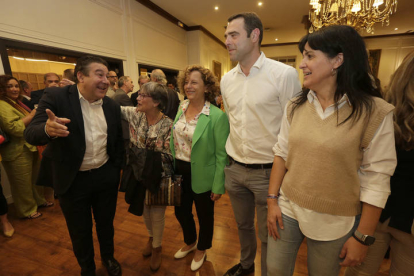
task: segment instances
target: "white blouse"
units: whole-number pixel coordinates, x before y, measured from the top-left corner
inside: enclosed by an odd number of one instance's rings
[[[180,117],[175,124],[173,128],[174,141],[175,153],[175,158],[182,161],[191,162],[191,154],[192,140],[195,129],[199,118],[201,114],[210,115],[210,102],[206,101],[200,113],[195,116],[194,118],[189,121],[186,120],[185,113],[189,105],[189,101],[185,99],[182,103],[180,107],[182,109],[182,113]]]

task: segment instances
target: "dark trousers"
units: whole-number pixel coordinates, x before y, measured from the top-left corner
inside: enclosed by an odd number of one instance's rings
[[[213,235],[214,223],[214,201],[210,199],[211,191],[199,194],[194,193],[191,186],[191,163],[182,161],[176,159],[175,163],[176,165],[176,170],[175,174],[182,175],[183,179],[182,184],[182,188],[183,192],[181,206],[175,206],[175,215],[183,230],[184,242],[189,245],[197,241],[197,235],[195,223],[192,212],[192,206],[194,201],[199,222],[199,237],[197,246],[198,250],[205,250],[211,248]]]
[[[92,212],[95,221],[97,236],[99,241],[101,257],[105,259],[113,258],[114,250],[114,241],[113,243],[114,231],[113,222],[116,208],[120,170],[112,165],[109,160],[106,164],[97,169],[84,172],[79,171],[72,185],[66,193],[59,196],[60,205],[64,214],[71,239],[75,255],[81,268],[81,275],[95,275],[94,253],[92,231]]]
[[[7,214],[8,210],[8,204],[6,198],[4,196],[2,188],[1,183],[0,184],[0,215],[4,215]],[[1,182],[1,172],[0,174],[0,180]]]

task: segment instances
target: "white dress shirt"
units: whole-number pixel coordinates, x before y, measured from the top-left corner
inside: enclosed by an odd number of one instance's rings
[[[390,192],[390,178],[394,171],[396,164],[396,157],[393,120],[393,114],[391,111],[383,120],[376,132],[373,138],[364,152],[362,162],[358,173],[360,181],[360,201],[382,208],[384,208]],[[278,202],[281,209],[282,213],[298,221],[300,229],[306,237],[316,240],[322,241],[326,241],[338,239],[346,235],[352,229],[356,217],[330,215],[303,208],[291,201],[282,193],[283,185],[282,185]],[[283,119],[277,144],[273,147],[274,154],[281,157],[286,161],[288,154],[288,141],[290,125],[288,121],[285,107],[285,115]],[[329,106],[324,111],[315,93],[311,90],[308,94],[308,101],[314,104],[317,112],[321,119],[325,119],[335,112],[334,105]],[[348,98],[344,94],[338,105],[338,109],[342,108],[345,104],[349,104]]]
[[[107,153],[107,122],[102,107],[103,101],[101,99],[90,104],[82,95],[78,88],[79,97],[82,113],[84,125],[86,150],[83,161],[79,170],[81,171],[85,171],[98,168],[105,164],[108,161],[109,157]]]
[[[226,145],[226,151],[234,160],[247,164],[259,164],[272,163],[274,158],[271,149],[276,142],[279,131],[285,105],[293,97],[301,91],[301,86],[298,79],[297,71],[292,67],[276,61],[266,58],[263,52],[252,67],[248,76],[243,73],[239,64],[225,75],[221,81],[221,90],[223,97],[223,101],[230,125],[230,133]]]

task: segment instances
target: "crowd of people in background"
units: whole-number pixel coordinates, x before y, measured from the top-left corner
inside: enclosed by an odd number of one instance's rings
[[[392,77],[390,84],[383,94],[371,71],[363,38],[350,26],[330,26],[305,36],[299,43],[299,52],[304,56],[299,67],[305,76],[302,88],[295,68],[267,58],[260,50],[264,27],[256,13],[241,13],[230,17],[225,32],[226,46],[231,60],[239,63],[220,80],[208,68],[198,65],[189,65],[170,83],[161,68],[139,77],[136,86],[130,76],[118,76],[101,57],[89,56],[79,58],[74,69],[66,69],[61,77],[53,71],[44,75],[44,89],[33,91],[32,83],[7,75],[0,76],[0,159],[9,180],[16,217],[36,220],[42,215],[38,208],[54,206],[54,200],[43,186],[53,188],[66,221],[75,254],[83,275],[95,275],[91,208],[95,220],[102,261],[110,275],[122,275],[121,265],[114,257],[114,225],[118,190],[123,191],[131,214],[143,217],[148,233],[148,243],[141,245],[143,257],[151,257],[150,270],[157,271],[162,264],[162,245],[166,206],[149,205],[144,202],[148,192],[156,193],[160,188],[160,177],[182,175],[181,205],[174,207],[175,216],[182,229],[184,243],[173,256],[180,259],[195,251],[190,270],[196,271],[202,267],[213,241],[215,204],[227,190],[237,224],[240,246],[240,262],[228,269],[224,276],[254,275],[257,247],[255,219],[261,248],[261,275],[293,275],[298,250],[306,236],[308,268],[311,275],[338,275],[341,267],[347,267],[345,275],[375,275],[387,250],[391,244],[391,275],[408,275],[414,271],[414,169],[414,51],[408,55]],[[7,217],[8,207],[0,185],[0,218],[3,234],[11,238],[15,231]],[[199,225],[197,234],[193,211],[194,203]]]

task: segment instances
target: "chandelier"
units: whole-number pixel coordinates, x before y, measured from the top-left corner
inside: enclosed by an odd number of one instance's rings
[[[311,25],[308,31],[311,33],[325,26],[336,25],[349,25],[358,30],[364,30],[368,33],[373,33],[374,29],[373,25],[376,23],[381,23],[387,26],[389,25],[389,18],[390,14],[395,13],[397,9],[397,0],[310,0],[310,5],[312,6],[309,13],[309,18]]]

